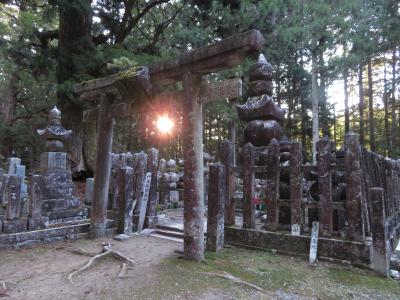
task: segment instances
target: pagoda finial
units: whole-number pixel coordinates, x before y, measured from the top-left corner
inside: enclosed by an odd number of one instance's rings
[[[50,125],[61,125],[61,112],[55,105],[54,108],[49,111],[48,120]]]

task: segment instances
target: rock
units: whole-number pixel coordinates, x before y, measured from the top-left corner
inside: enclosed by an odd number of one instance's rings
[[[115,236],[114,235],[114,240],[121,241],[127,240],[127,239],[131,238],[131,236],[126,234],[119,234]]]

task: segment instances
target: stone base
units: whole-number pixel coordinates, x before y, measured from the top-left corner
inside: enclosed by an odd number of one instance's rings
[[[177,190],[173,190],[169,192],[170,196],[169,194],[169,202],[172,203],[178,203],[180,198],[179,191]]]
[[[19,218],[21,219],[7,220],[3,221],[3,230],[1,230],[5,233],[15,233],[22,232],[27,230],[27,226],[28,222],[26,218]]]
[[[41,206],[41,208],[42,214],[51,213],[64,212],[70,210],[79,209],[81,204],[81,202],[79,198],[75,197],[70,197],[72,198],[62,199],[51,199],[43,200]]]
[[[56,169],[66,169],[66,153],[64,152],[45,152],[41,154],[40,168],[43,170]]]
[[[37,218],[28,218],[28,230],[37,230],[47,228],[49,225],[49,218],[47,217],[41,217]]]

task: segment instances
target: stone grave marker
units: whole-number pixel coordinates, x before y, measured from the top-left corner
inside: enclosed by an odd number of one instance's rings
[[[310,264],[314,264],[316,262],[317,254],[318,237],[319,231],[319,222],[313,222],[312,227],[311,237],[310,244],[310,249],[309,260]]]
[[[140,204],[139,218],[138,227],[137,231],[139,232],[143,230],[147,206],[148,199],[151,183],[152,173],[147,171],[146,175],[143,190],[143,195]]]
[[[294,236],[300,236],[300,225],[298,224],[294,224],[292,225],[291,226],[291,234]]]

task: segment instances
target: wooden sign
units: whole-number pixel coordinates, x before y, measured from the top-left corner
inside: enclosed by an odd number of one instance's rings
[[[147,207],[148,200],[149,196],[149,189],[150,191],[152,173],[147,171],[146,175],[143,189],[143,193],[142,198],[140,204],[139,218],[137,231],[139,232],[143,230],[143,229],[145,218]]]
[[[312,227],[311,238],[310,243],[310,247],[309,260],[310,264],[312,264],[316,262],[317,254],[318,237],[319,231],[319,222],[313,222]]]

